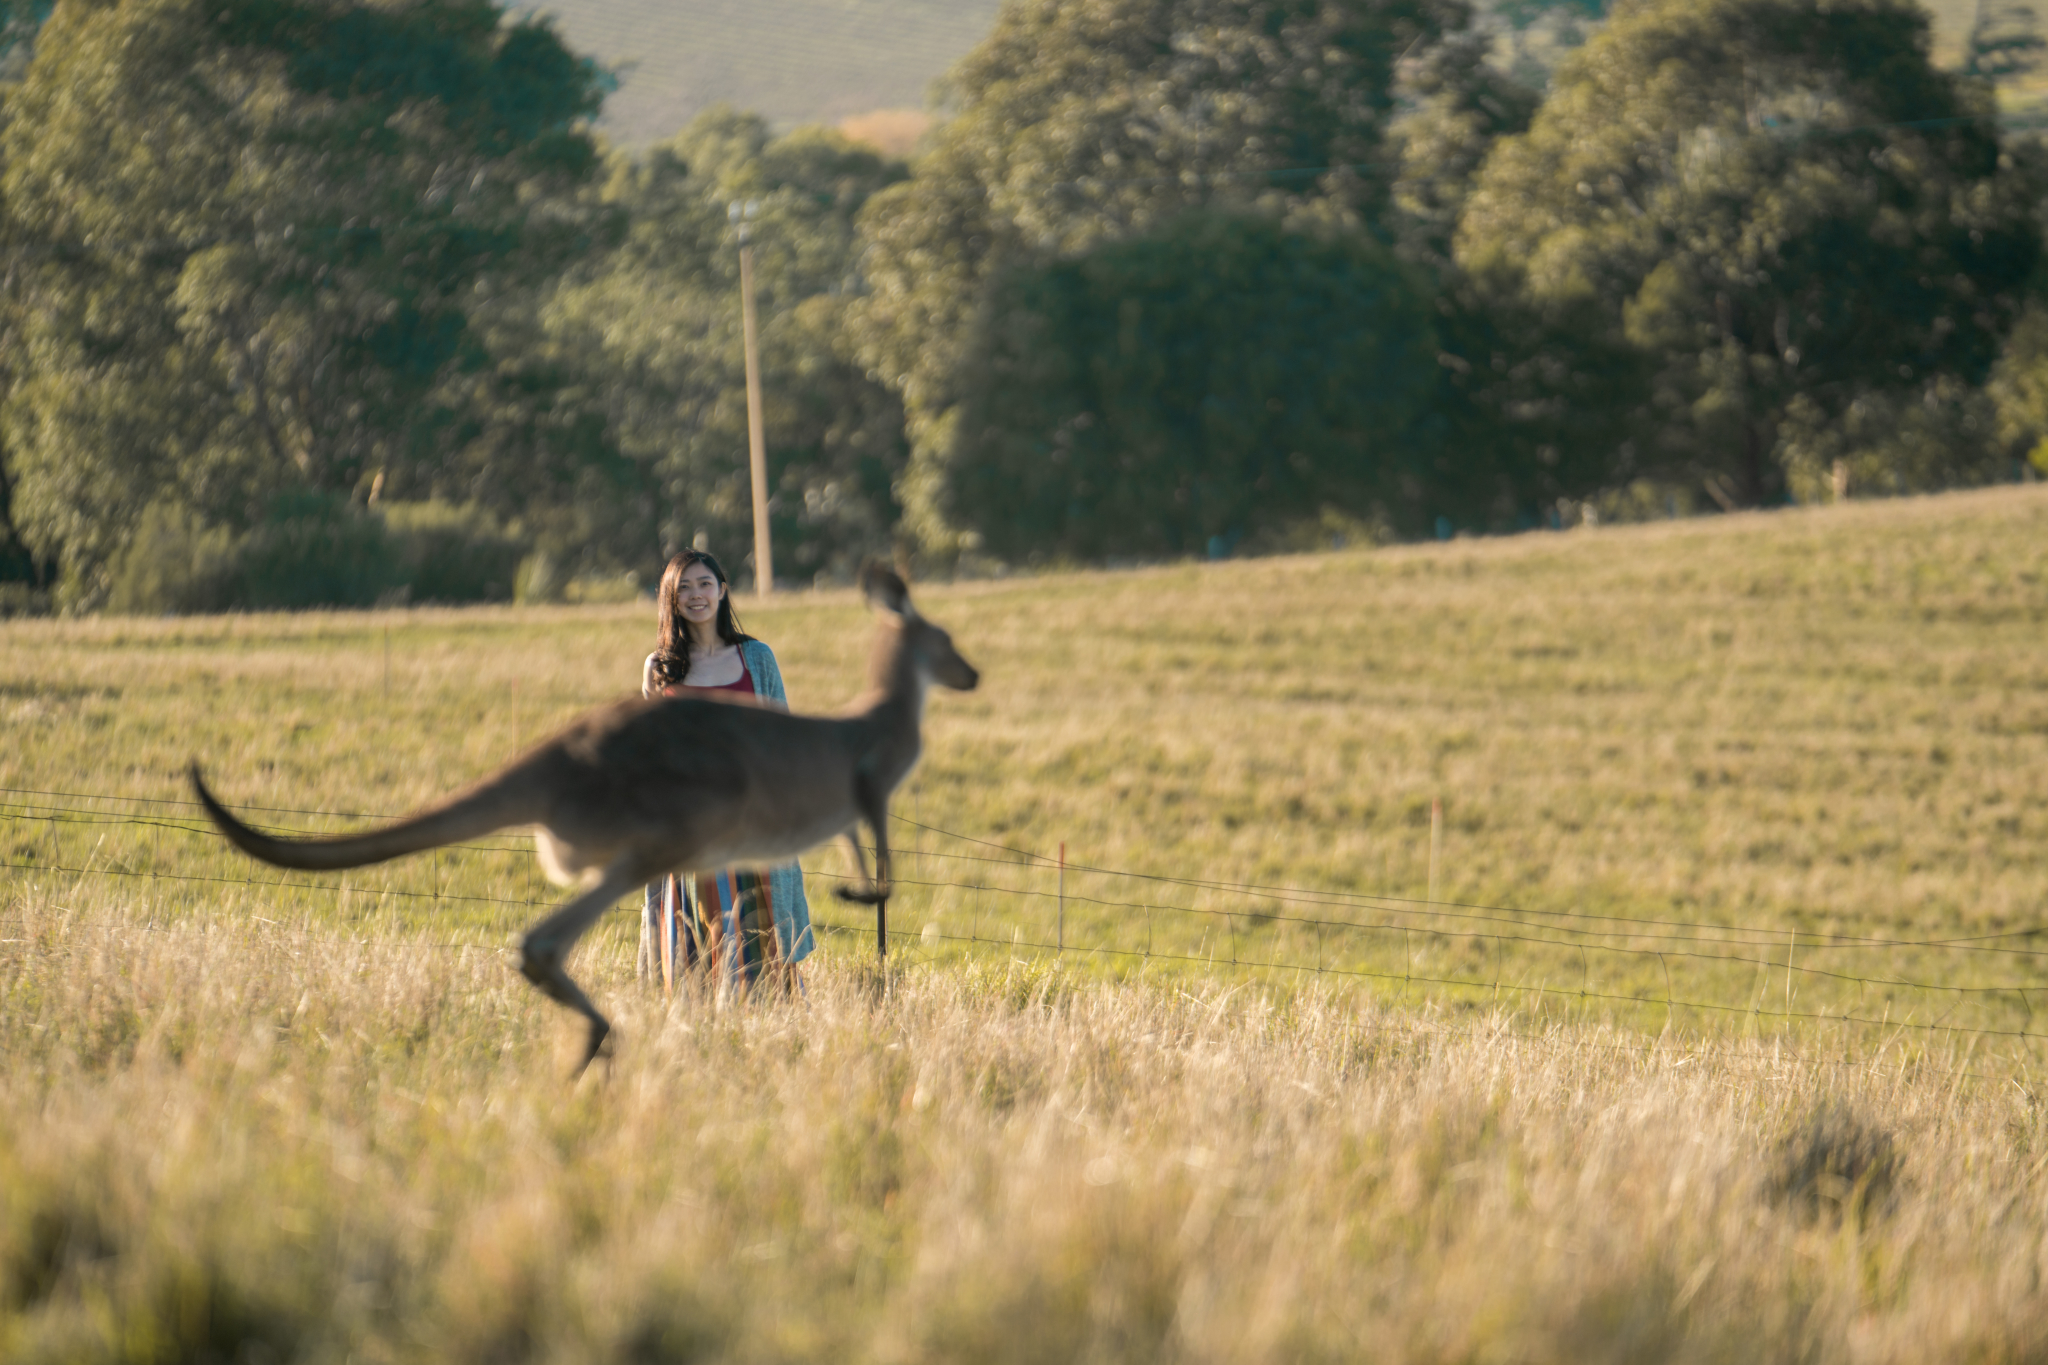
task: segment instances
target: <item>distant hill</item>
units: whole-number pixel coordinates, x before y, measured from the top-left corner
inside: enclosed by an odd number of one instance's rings
[[[619,71],[620,89],[608,100],[601,126],[612,142],[637,148],[670,136],[704,108],[721,101],[761,114],[780,130],[806,123],[830,123],[871,110],[922,108],[932,83],[990,31],[1002,0],[544,0],[528,7],[554,17],[572,46]],[[1921,0],[1932,13],[1936,58],[1951,68],[1961,64],[1979,0]],[[2028,81],[2026,90],[2002,90],[2007,106],[2039,95]],[[1531,52],[1544,69],[1563,53]],[[1481,0],[1481,11],[1491,10],[1496,0]],[[1545,34],[1532,35],[1541,49]]]
[[[847,116],[881,108],[922,108],[931,84],[991,30],[1001,0],[547,0],[530,8],[555,18],[569,45],[617,70],[621,87],[608,100],[600,127],[615,144],[638,147],[669,137],[703,109],[721,101],[763,115],[780,130],[811,122],[835,123]]]

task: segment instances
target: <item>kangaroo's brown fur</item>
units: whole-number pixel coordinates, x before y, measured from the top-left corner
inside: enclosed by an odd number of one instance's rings
[[[867,695],[838,717],[809,716],[694,699],[633,699],[595,711],[454,798],[374,831],[334,837],[282,838],[259,833],[230,814],[205,786],[196,763],[190,773],[200,801],[228,839],[252,857],[280,867],[325,871],[375,863],[516,826],[533,826],[540,862],[553,882],[583,887],[578,895],[525,933],[520,971],[547,995],[581,1013],[589,1022],[588,1045],[578,1072],[597,1055],[611,1027],[565,970],[566,957],[582,934],[625,895],[661,875],[780,863],[834,837],[845,836],[865,884],[839,895],[877,906],[878,932],[884,925],[891,880],[886,823],[888,798],[919,758],[922,708],[929,684],[970,691],[980,676],[957,652],[946,632],[917,615],[901,577],[875,565],[862,574],[862,588],[882,616]],[[853,832],[863,823],[872,831],[876,850],[875,874],[869,878]]]

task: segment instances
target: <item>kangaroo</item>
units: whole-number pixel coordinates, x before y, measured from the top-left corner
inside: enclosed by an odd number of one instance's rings
[[[279,838],[256,831],[232,815],[206,787],[196,761],[189,772],[198,798],[222,833],[245,854],[279,867],[323,871],[368,865],[516,826],[533,826],[538,858],[550,880],[581,892],[526,932],[521,943],[521,973],[549,997],[583,1015],[590,1028],[579,1075],[597,1055],[612,1027],[565,970],[566,957],[581,936],[627,893],[662,875],[781,863],[836,836],[844,838],[859,877],[856,885],[837,889],[841,899],[876,906],[878,942],[884,942],[891,876],[886,819],[889,797],[919,759],[921,714],[931,683],[966,692],[978,686],[979,673],[958,653],[946,631],[917,615],[901,577],[873,564],[861,572],[861,590],[882,619],[870,666],[871,689],[838,717],[808,716],[689,698],[631,699],[593,712],[478,783],[440,803],[377,830],[333,837]],[[864,823],[873,835],[876,858],[871,876],[855,834]]]

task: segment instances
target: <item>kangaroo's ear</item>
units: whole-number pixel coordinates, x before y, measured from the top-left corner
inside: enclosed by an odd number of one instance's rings
[[[871,561],[862,568],[859,581],[861,589],[870,605],[899,616],[909,615],[912,611],[907,586],[895,570],[877,561]]]

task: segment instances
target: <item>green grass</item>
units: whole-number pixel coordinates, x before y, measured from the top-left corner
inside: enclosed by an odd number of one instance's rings
[[[181,772],[196,755],[228,798],[290,828],[334,828],[429,801],[635,681],[652,623],[644,606],[5,623],[1,632],[0,1115],[0,1358],[30,1362],[221,1360],[1485,1361],[2034,1359],[2048,1335],[2042,1069],[2028,1016],[2042,983],[2031,955],[1832,946],[1828,934],[2037,943],[2048,716],[2048,489],[2034,489],[1300,558],[923,587],[918,600],[985,672],[982,691],[933,697],[925,764],[897,804],[910,824],[892,971],[876,973],[861,933],[829,938],[796,1001],[666,1000],[634,979],[628,913],[593,937],[576,970],[618,1024],[617,1058],[566,1087],[579,1029],[512,972],[501,947],[549,901],[515,840],[350,875],[346,889],[284,884],[195,829]],[[802,594],[744,614],[778,650],[798,706],[822,709],[857,690],[870,627],[847,594]],[[1423,905],[1431,801],[1445,802],[1438,898],[1514,912]],[[1356,894],[1319,906],[1188,882],[1280,883]],[[1055,959],[1056,874],[1037,858],[1066,842],[1068,870],[1065,958]],[[861,928],[827,899],[829,858],[810,868],[821,915]],[[1784,1019],[1785,1013],[1873,1016],[1883,1028]],[[1351,921],[1316,936],[1285,913]]]
[[[1398,998],[1567,1011],[1641,1030],[1778,1031],[1845,1014],[1909,1029],[1994,1030],[1986,1042],[2019,1055],[2047,974],[2033,935],[2047,893],[2048,767],[2048,497],[2018,487],[1965,496],[1390,550],[929,587],[919,597],[986,673],[981,692],[933,698],[925,763],[896,801],[902,892],[891,908],[906,950],[942,960],[985,953],[989,942],[1054,945],[1102,972],[1205,976],[1234,962],[1265,964],[1272,983],[1333,969]],[[341,828],[352,822],[290,812],[401,813],[482,775],[580,711],[631,690],[652,612],[630,607],[9,623],[0,681],[14,743],[0,759],[0,787],[164,801],[185,800],[184,764],[200,758],[227,799],[284,828]],[[128,872],[165,916],[217,904],[221,885],[285,924],[415,926],[498,943],[551,900],[520,839],[348,876],[345,891],[285,886],[189,826],[189,808],[16,795],[0,830],[21,878],[42,867]],[[777,647],[799,708],[825,709],[859,690],[870,627],[849,594],[816,593],[745,609],[747,624]],[[837,853],[807,859],[820,916],[851,931],[833,951],[859,952],[858,921],[829,899]],[[1436,906],[1429,898],[1430,807],[1443,804]]]

